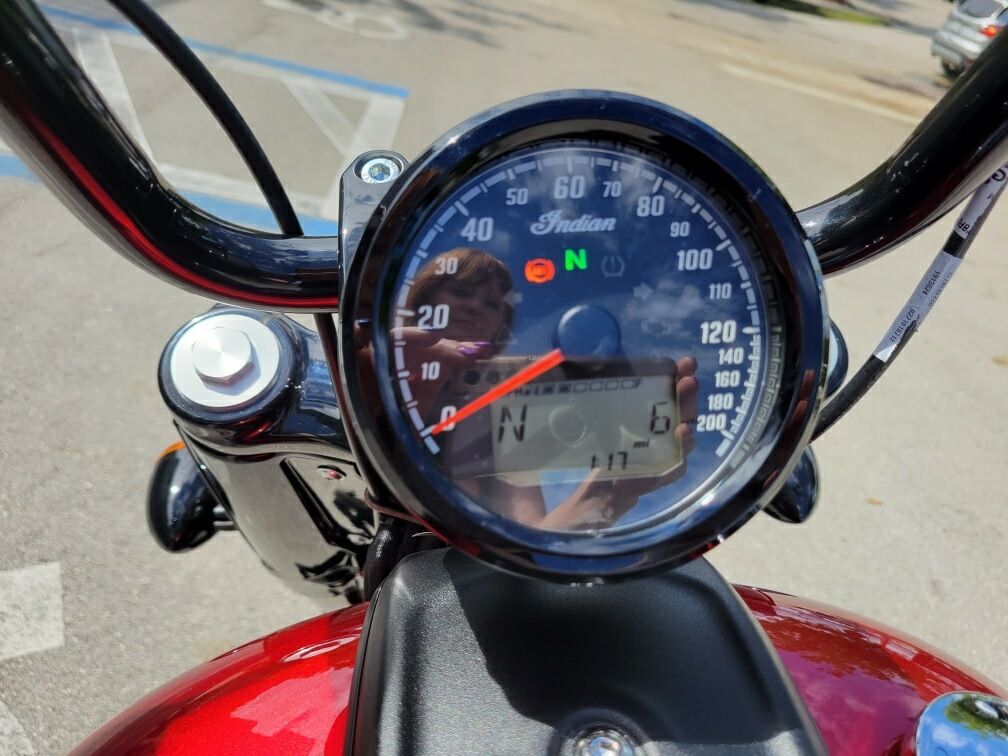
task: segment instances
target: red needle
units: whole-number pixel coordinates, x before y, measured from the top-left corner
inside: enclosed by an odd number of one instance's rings
[[[566,359],[561,349],[557,348],[543,356],[520,371],[474,400],[464,406],[455,413],[442,420],[431,429],[431,435],[436,435],[447,428],[464,420],[503,396],[542,375],[562,363]]]

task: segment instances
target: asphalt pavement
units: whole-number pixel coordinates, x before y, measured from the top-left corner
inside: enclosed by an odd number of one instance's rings
[[[625,90],[667,102],[711,123],[756,159],[796,208],[820,201],[865,174],[898,146],[943,90],[925,26],[933,12],[918,2],[906,13],[914,22],[898,29],[830,21],[731,0],[656,0],[553,2],[530,0],[337,2],[333,0],[176,0],[156,6],[196,47],[246,115],[313,232],[335,230],[334,184],[347,161],[364,149],[391,147],[410,157],[455,123],[488,106],[535,91],[572,87]],[[154,380],[158,355],[175,329],[210,305],[149,277],[101,245],[0,145],[0,323],[0,754],[60,754],[148,690],[228,648],[324,609],[278,585],[236,534],[222,534],[189,555],[161,553],[147,533],[142,504],[152,463],[160,449],[175,440]],[[815,516],[803,526],[787,526],[761,515],[710,556],[733,581],[805,595],[868,615],[935,645],[1008,684],[1008,594],[1002,589],[1008,501],[1003,485],[1008,447],[1007,259],[1008,209],[999,206],[922,332],[867,399],[816,445],[824,491]],[[129,129],[182,192],[211,211],[244,224],[269,225],[269,219],[240,160],[194,96],[144,41],[98,0],[51,0],[45,10]],[[855,367],[868,356],[949,231],[948,219],[882,260],[827,281],[831,312],[846,334]]]

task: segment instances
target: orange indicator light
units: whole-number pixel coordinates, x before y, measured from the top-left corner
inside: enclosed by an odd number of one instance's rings
[[[158,455],[158,459],[161,459],[169,455],[181,450],[185,448],[184,442],[179,441],[167,447]]]
[[[524,270],[524,274],[527,281],[531,283],[538,284],[546,283],[554,278],[556,270],[553,262],[544,258],[535,258],[526,262]]]

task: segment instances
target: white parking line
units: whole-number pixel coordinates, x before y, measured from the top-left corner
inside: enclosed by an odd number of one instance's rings
[[[148,157],[153,157],[152,150],[141,125],[127,88],[126,83],[114,54],[110,40],[106,34],[98,30],[74,27],[73,32],[76,48],[77,57],[85,71],[102,94],[117,117],[133,139]]]
[[[348,154],[355,137],[355,127],[336,106],[331,98],[314,86],[309,86],[302,82],[287,81],[285,86],[336,150],[343,154]]]
[[[348,162],[360,154],[368,150],[386,148],[391,144],[403,114],[404,100],[392,97],[375,96],[369,99],[364,113],[357,125],[354,137],[343,153]],[[339,186],[342,170],[336,177],[322,201],[320,215],[326,218],[337,218],[339,214]]]
[[[298,211],[329,219],[337,219],[339,207],[339,180],[346,164],[366,150],[387,148],[393,141],[404,111],[405,98],[335,81],[325,80],[257,62],[206,51],[196,51],[205,62],[244,74],[276,81],[286,87],[343,159],[326,194],[322,197],[301,193],[291,199]],[[152,154],[113,52],[112,44],[148,51],[154,50],[146,39],[129,33],[112,30],[81,29],[71,25],[79,59],[125,127],[148,155]],[[196,169],[174,165],[161,165],[163,175],[179,189],[205,192],[233,200],[262,204],[261,193],[252,181],[215,175]],[[332,100],[333,96],[363,103],[365,111],[355,126]]]
[[[64,642],[64,627],[60,565],[57,561],[28,567],[0,572],[0,661],[48,649],[60,647]]]
[[[0,753],[4,756],[35,756],[35,751],[25,731],[18,721],[6,706],[0,700]]]
[[[819,99],[849,107],[912,125],[917,125],[920,121],[920,117],[910,115],[885,106],[876,104],[851,96],[825,90],[815,86],[803,84],[770,74],[727,63],[721,63],[720,68],[736,76],[786,89]]]
[[[292,63],[228,50],[195,42],[198,54],[205,62],[282,85],[305,111],[337,152],[339,157],[331,164],[336,171],[324,195],[293,191],[287,191],[298,214],[329,220],[338,220],[339,200],[339,180],[346,165],[359,154],[368,150],[387,148],[392,144],[405,107],[405,90]],[[94,81],[120,122],[149,157],[152,153],[114,51],[120,45],[149,52],[155,49],[141,36],[124,28],[100,28],[63,19],[57,23],[85,70]],[[255,206],[263,206],[263,198],[256,184],[246,179],[216,174],[194,167],[157,163],[162,175],[180,191]],[[341,108],[345,99],[361,104],[363,115],[355,125]],[[10,149],[0,140],[0,153]]]
[[[398,98],[382,97],[369,98],[364,114],[355,128],[325,92],[304,82],[286,81],[286,87],[335,149],[346,158],[351,159],[366,151],[390,144],[402,115],[403,103]],[[320,216],[330,218],[337,218],[339,209],[339,187],[342,170],[335,178],[321,203]]]
[[[253,205],[262,205],[264,201],[258,186],[252,182],[167,163],[159,163],[158,168],[171,185],[182,191],[198,192]],[[295,209],[299,213],[319,217],[322,199],[314,195],[287,190],[288,195]]]

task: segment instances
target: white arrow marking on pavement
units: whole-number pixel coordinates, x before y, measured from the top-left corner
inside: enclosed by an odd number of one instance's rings
[[[0,754],[7,756],[35,756],[35,751],[29,739],[22,726],[5,705],[0,700]]]
[[[57,561],[28,567],[0,572],[0,661],[31,653],[62,646],[64,642],[64,630],[60,565]]]

